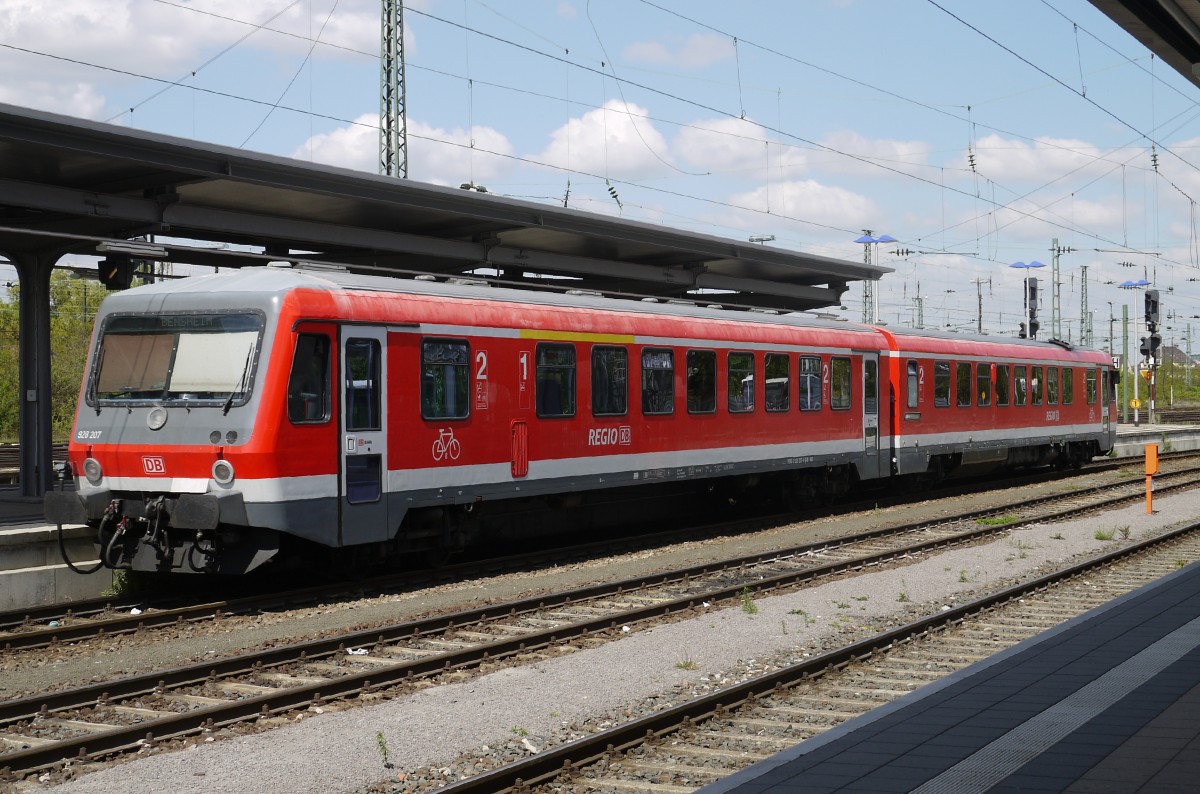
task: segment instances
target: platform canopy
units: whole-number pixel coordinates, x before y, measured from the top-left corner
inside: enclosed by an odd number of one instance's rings
[[[1200,0],[1091,0],[1092,4],[1114,21],[1156,55],[1195,85],[1200,87]]]
[[[147,256],[173,262],[230,267],[286,259],[336,264],[357,272],[457,277],[484,269],[495,270],[504,282],[546,287],[547,275],[572,277],[571,288],[785,310],[807,310],[838,305],[850,281],[878,278],[890,269],[477,192],[319,165],[8,106],[0,104],[0,255],[35,249],[99,255],[127,240],[151,240]]]

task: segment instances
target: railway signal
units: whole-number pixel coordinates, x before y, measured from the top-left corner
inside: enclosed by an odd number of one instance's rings
[[[128,289],[132,285],[133,265],[131,257],[126,254],[112,254],[98,262],[98,276],[100,283],[109,290],[121,290]]]
[[[1160,320],[1160,306],[1159,291],[1156,289],[1147,289],[1144,295],[1145,315],[1145,320],[1148,326],[1155,326]],[[1152,332],[1155,329],[1151,327]]]

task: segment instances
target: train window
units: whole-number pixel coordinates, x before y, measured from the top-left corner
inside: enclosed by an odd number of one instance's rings
[[[627,413],[627,391],[628,352],[625,348],[617,347],[595,346],[592,350],[592,411],[595,416],[612,415],[623,415]]]
[[[352,338],[345,341],[345,422],[347,431],[381,430],[380,395],[380,345],[378,339]]]
[[[1073,368],[1062,368],[1062,405],[1068,405],[1073,404],[1074,381],[1073,376]]]
[[[802,356],[799,360],[799,407],[801,411],[818,411],[822,408],[821,359],[817,357]]]
[[[907,407],[911,409],[917,409],[919,405],[919,366],[917,362],[910,359],[907,363],[907,382],[906,386],[907,394]]]
[[[934,386],[935,406],[944,407],[949,406],[950,402],[951,380],[951,367],[950,362],[942,361],[937,361],[934,365]]]
[[[845,410],[851,407],[852,399],[851,360],[847,358],[832,357],[831,362],[831,409],[838,410]]]
[[[1046,370],[1047,381],[1046,382],[1046,403],[1051,405],[1058,404],[1059,396],[1059,369],[1056,367],[1048,367]]]
[[[960,407],[969,407],[971,404],[971,365],[968,363],[958,363],[956,366],[956,404]]]
[[[575,415],[576,381],[576,355],[575,346],[568,344],[538,344],[536,350],[536,395],[537,415],[544,418],[559,417],[570,417]]]
[[[1031,394],[1031,405],[1042,405],[1044,388],[1043,367],[1032,367]]]
[[[686,387],[687,407],[688,413],[713,413],[716,409],[716,355],[715,351],[689,350],[686,355],[687,369],[687,382]]]
[[[1016,366],[1014,373],[1014,404],[1017,406],[1024,406],[1027,402],[1028,385],[1027,376],[1027,370],[1025,366]]]
[[[976,390],[978,394],[978,406],[985,407],[991,404],[991,364],[979,363],[976,366]]]
[[[1086,380],[1085,384],[1086,394],[1086,399],[1088,404],[1095,404],[1097,401],[1097,378],[1095,369],[1089,369],[1086,373]]]
[[[256,372],[259,346],[264,320],[260,312],[217,314],[162,314],[110,315],[99,330],[99,347],[85,393],[89,405],[143,403],[153,400],[194,405],[198,404],[240,406],[249,401]]]
[[[864,388],[864,413],[871,414],[878,414],[878,360],[864,358]]]
[[[344,457],[346,468],[346,499],[351,504],[369,503],[379,501],[381,493],[382,456],[377,453],[367,455],[348,455]]]
[[[998,364],[996,367],[996,379],[995,383],[996,401],[997,406],[1007,406],[1010,401],[1010,372],[1008,364]]]
[[[647,348],[642,350],[642,408],[644,414],[659,415],[674,413],[674,367],[672,350]]]
[[[422,419],[465,419],[469,416],[470,372],[470,346],[465,340],[425,339],[422,343],[421,398]]]
[[[788,354],[772,353],[767,353],[765,357],[764,392],[764,404],[767,411],[772,412],[782,412],[789,410],[790,400],[790,363]]]
[[[288,419],[294,423],[323,423],[330,419],[330,338],[323,334],[302,333],[298,335],[287,392]]]
[[[729,412],[734,413],[754,411],[754,357],[752,353],[746,352],[730,352],[727,358],[727,404]]]

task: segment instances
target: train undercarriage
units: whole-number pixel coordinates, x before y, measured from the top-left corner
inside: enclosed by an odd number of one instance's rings
[[[671,482],[409,509],[393,537],[385,542],[334,548],[273,530],[252,526],[235,510],[224,512],[241,520],[236,523],[221,521],[221,508],[184,496],[129,494],[108,494],[105,500],[92,499],[85,512],[75,494],[65,490],[59,500],[47,499],[47,517],[65,524],[86,521],[95,528],[99,565],[114,569],[165,573],[240,574],[299,566],[335,567],[351,571],[402,565],[434,565],[469,549],[501,554],[523,542],[569,534],[574,541],[598,540],[618,532],[632,535],[672,525],[712,521],[714,516],[750,515],[780,508],[795,511],[823,507],[858,490],[938,483],[952,477],[976,476],[1003,469],[1051,467],[1058,469],[1077,468],[1100,452],[1094,440],[1004,449],[992,454],[954,452],[929,456],[924,472],[863,481],[852,463]],[[51,503],[73,507],[54,510]]]

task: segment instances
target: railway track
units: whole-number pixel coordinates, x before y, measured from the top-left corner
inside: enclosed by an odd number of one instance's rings
[[[376,594],[408,590],[535,566],[591,559],[598,554],[609,554],[758,528],[780,522],[792,522],[829,514],[823,510],[807,514],[773,515],[736,521],[724,521],[705,527],[650,533],[636,533],[619,539],[547,549],[519,555],[466,562],[434,570],[391,574],[349,583],[341,582],[284,591],[268,586],[266,594],[250,592],[232,597],[213,598],[217,590],[192,589],[184,598],[173,592],[141,592],[131,595],[74,600],[0,613],[0,650],[19,650],[87,639],[89,635],[112,636],[170,624],[198,622],[219,615],[244,615],[344,597],[347,593]],[[884,495],[865,502],[840,505],[837,511],[848,513],[885,505],[904,504],[912,495]],[[1032,482],[1047,482],[1045,472],[1011,475],[1002,483],[988,483],[996,489]],[[972,493],[979,483],[969,481],[944,486],[926,497]],[[1101,460],[1085,465],[1084,472],[1092,474],[1118,470],[1128,462]],[[1200,457],[1195,451],[1161,454],[1162,462],[1180,462]]]
[[[368,696],[379,690],[403,686],[419,678],[473,668],[487,669],[508,657],[558,654],[609,641],[625,627],[696,613],[703,605],[800,586],[817,579],[910,558],[952,545],[969,543],[1032,521],[1042,522],[1141,496],[1127,483],[1123,493],[1110,493],[1101,498],[1058,494],[1021,507],[1022,521],[979,522],[1009,509],[979,511],[930,524],[869,532],[842,541],[735,559],[646,578],[625,581],[295,644],[184,667],[0,703],[0,766],[15,776],[54,768],[70,759],[96,758],[251,719],[265,718],[339,698]],[[1194,487],[1199,480],[1180,473],[1174,487]],[[1075,503],[1066,508],[1052,506],[1065,498]]]
[[[1156,411],[1156,419],[1163,424],[1200,424],[1200,407],[1181,407],[1179,408],[1158,408]]]
[[[440,788],[448,794],[483,792],[629,792],[633,794],[685,794],[717,780],[985,658],[1177,569],[1181,560],[1200,556],[1200,522],[1004,590],[742,683]]]
[[[360,582],[347,587],[344,583],[195,603],[182,603],[176,598],[148,601],[143,597],[97,600],[0,614],[0,652],[10,653],[179,626],[312,605],[340,598],[378,595],[414,589],[538,564],[543,555],[523,555],[513,558],[466,564],[431,573],[390,575]],[[1023,499],[1011,504],[968,513],[958,518],[959,523],[992,519],[1000,521],[995,531],[1011,529],[1015,524],[1007,519],[1019,514],[1022,522],[1049,520],[1082,508],[1082,503],[1070,504],[1066,513],[1056,510],[1038,512],[1042,506],[1064,501],[1061,494],[1033,500]],[[627,539],[638,546],[711,536],[789,521],[793,517],[778,515],[752,521],[722,522],[703,528]],[[1143,476],[1075,491],[1073,500],[1101,499],[1095,505],[1101,508],[1138,495],[1144,486]],[[875,541],[896,545],[897,541],[884,541],[889,535],[900,536],[930,529],[929,522],[918,521],[874,531],[868,537],[856,536],[843,539],[851,544]],[[1200,467],[1160,475],[1157,487],[1160,493],[1196,482]],[[835,544],[827,541],[796,546],[775,552],[780,557],[836,554]],[[577,547],[565,553],[581,560],[597,553],[612,553],[612,542]],[[760,563],[758,555],[720,562],[727,569]],[[551,551],[553,564],[564,563],[564,551]],[[860,553],[856,545],[845,546],[846,560]],[[932,526],[952,523],[949,517]]]
[[[20,464],[20,446],[15,444],[0,444],[0,470],[16,470]],[[52,444],[51,457],[54,462],[66,460],[68,445],[64,443]]]

